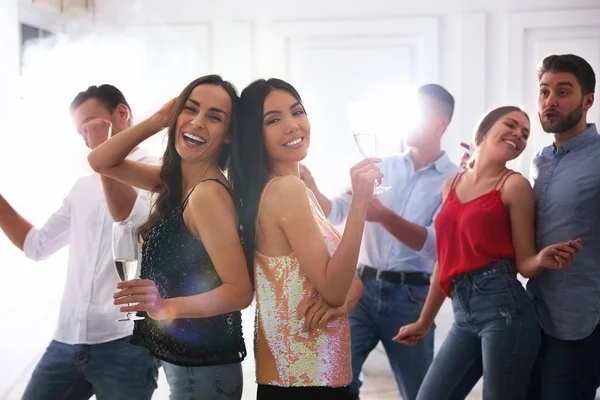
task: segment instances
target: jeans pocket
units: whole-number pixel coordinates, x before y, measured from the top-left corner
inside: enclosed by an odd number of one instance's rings
[[[424,305],[429,289],[429,285],[406,285],[407,295],[410,301],[421,306]]]
[[[243,376],[241,363],[233,363],[235,364],[230,364],[214,366],[211,367],[212,371],[214,384],[216,392],[232,399],[240,399],[243,387]]]
[[[491,274],[489,275],[484,275],[473,277],[472,281],[473,287],[478,293],[485,294],[491,294],[504,292],[509,290],[509,284],[505,276],[496,274]]]

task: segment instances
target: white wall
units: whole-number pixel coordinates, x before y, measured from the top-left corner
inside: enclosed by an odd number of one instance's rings
[[[214,2],[177,0],[167,6],[160,0],[136,1],[125,7],[119,0],[97,1],[97,20],[122,30],[123,26],[135,26],[135,32],[159,32],[164,42],[174,37],[178,44],[202,55],[197,67],[186,79],[209,72],[219,73],[236,84],[240,90],[254,78],[272,76],[283,77],[296,85],[307,105],[313,128],[312,150],[307,161],[330,195],[344,187],[348,167],[359,158],[349,132],[351,128],[347,116],[347,104],[366,94],[368,88],[377,85],[412,88],[427,82],[440,82],[453,93],[457,101],[455,118],[444,139],[445,148],[455,161],[460,155],[459,141],[469,141],[476,122],[488,108],[506,104],[522,105],[531,115],[534,129],[528,152],[514,166],[527,173],[531,151],[548,142],[549,137],[540,131],[535,109],[536,80],[535,67],[544,55],[555,52],[574,52],[586,58],[600,72],[600,0],[512,0],[501,2],[490,0],[443,0],[401,1],[372,0],[328,1],[307,0],[300,3],[271,0]],[[405,123],[406,102],[411,97],[405,92],[395,115],[388,115],[388,136],[384,150],[395,150]],[[600,107],[595,106],[590,115],[590,120],[597,121]],[[331,154],[335,154],[336,166],[331,163]]]
[[[35,320],[31,317],[39,316],[32,300],[38,296],[31,293],[31,289],[41,289],[41,284],[31,285],[27,276],[23,275],[23,265],[14,263],[19,255],[7,239],[0,235],[0,268],[3,284],[0,293],[0,304],[2,304],[2,321],[0,325],[0,353],[3,361],[0,366],[0,399],[19,375],[19,371],[31,360],[30,348],[41,346],[34,340],[29,344],[27,339],[33,333]],[[18,94],[19,53],[18,12],[18,0],[0,0],[0,70],[0,122],[2,126],[0,133],[0,193],[7,196],[17,186],[13,175],[18,169],[3,160],[15,160],[9,156],[19,141],[10,128],[15,127]],[[24,355],[23,361],[19,353]],[[11,288],[20,288],[12,291]]]
[[[60,33],[70,21],[70,17],[58,15],[47,8],[29,5],[17,0],[0,0],[0,124],[0,193],[10,201],[18,211],[34,224],[40,225],[60,204],[75,176],[77,162],[65,140],[69,135],[54,123],[58,121],[68,120],[67,105],[56,99],[61,97],[55,92],[42,93],[48,88],[36,87],[38,100],[27,102],[23,100],[23,82],[19,75],[20,45],[19,21]],[[63,289],[66,266],[66,248],[50,259],[39,263],[28,260],[0,232],[0,268],[2,279],[0,302],[2,306],[2,321],[0,325],[0,399],[13,400],[8,394],[12,388],[19,385],[25,371],[29,369],[51,338],[56,324],[58,307]],[[62,107],[60,114],[54,115],[53,101]]]
[[[360,158],[351,137],[347,111],[348,104],[368,93],[369,86],[385,84],[393,89],[404,86],[415,87],[428,82],[437,82],[449,89],[457,99],[455,117],[444,139],[444,148],[456,162],[462,152],[460,141],[470,141],[476,122],[488,110],[497,106],[510,104],[523,107],[531,116],[532,134],[527,152],[512,166],[527,174],[533,151],[550,142],[551,138],[540,129],[536,109],[536,67],[543,57],[552,53],[575,53],[587,59],[600,77],[600,0],[461,0],[390,1],[386,0],[307,0],[300,2],[284,2],[275,0],[214,2],[186,0],[173,1],[168,8],[159,0],[138,1],[125,8],[119,0],[107,0],[97,4],[97,20],[120,29],[124,26],[135,26],[135,32],[161,32],[163,39],[176,36],[178,45],[192,49],[206,57],[197,66],[185,79],[208,73],[218,73],[231,80],[241,89],[255,78],[277,76],[294,84],[304,98],[312,124],[311,150],[308,163],[325,193],[335,196],[347,183],[348,167]],[[383,152],[395,150],[410,116],[410,94],[405,91],[389,101],[401,104],[389,115],[373,114],[371,120],[375,126],[383,119],[387,122],[388,138]],[[447,301],[437,321],[436,348],[441,345],[452,321],[451,306]],[[595,105],[588,115],[591,122],[599,122],[600,106]],[[162,57],[179,56],[164,48]],[[185,35],[195,29],[197,34]]]
[[[0,59],[0,116],[4,122],[6,118],[11,118],[14,113],[15,107],[15,100],[17,96],[17,80],[19,64],[18,31],[18,0],[0,0],[0,6],[2,10],[0,13],[0,52],[3,56]]]

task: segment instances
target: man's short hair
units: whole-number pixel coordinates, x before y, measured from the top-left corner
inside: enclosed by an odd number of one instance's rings
[[[113,85],[107,84],[103,84],[99,86],[90,86],[84,91],[77,94],[71,103],[69,109],[71,113],[83,103],[90,99],[95,99],[98,101],[112,113],[116,109],[119,104],[124,104],[129,109],[130,117],[130,123],[131,121],[131,109],[125,97],[121,91]]]
[[[431,97],[437,100],[440,106],[437,111],[448,118],[448,120],[451,120],[453,115],[455,102],[454,98],[443,86],[436,84],[427,84],[420,87],[418,91],[419,94],[426,95]]]
[[[538,69],[538,80],[540,80],[545,72],[559,73],[570,73],[574,75],[582,89],[583,95],[594,93],[596,80],[594,71],[590,64],[583,58],[573,54],[565,54],[561,55],[551,55],[545,58],[544,59]]]

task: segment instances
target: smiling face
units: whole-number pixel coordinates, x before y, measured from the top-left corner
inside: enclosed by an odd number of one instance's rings
[[[230,130],[232,109],[231,98],[223,87],[213,84],[200,84],[194,88],[186,100],[182,110],[177,118],[174,141],[176,150],[183,160],[190,161],[212,159],[217,159],[224,144],[231,142],[231,134]]]
[[[269,160],[276,162],[298,162],[302,160],[306,157],[308,148],[310,143],[310,124],[302,103],[286,90],[279,89],[275,89],[268,94],[264,101],[263,124],[263,129],[265,145]]]
[[[496,159],[500,162],[506,162],[517,158],[525,149],[530,132],[530,123],[528,117],[522,111],[512,111],[499,116],[487,132],[480,132],[477,147],[479,153],[479,157],[483,157]]]

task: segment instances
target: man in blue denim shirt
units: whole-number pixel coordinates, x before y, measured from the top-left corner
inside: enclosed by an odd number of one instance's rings
[[[418,319],[429,288],[429,281],[436,258],[435,234],[433,228],[433,220],[442,202],[442,185],[445,179],[460,170],[441,149],[441,138],[451,120],[454,107],[454,99],[442,86],[431,84],[420,88],[418,98],[422,116],[421,126],[406,139],[411,149],[405,153],[385,158],[379,167],[384,175],[382,185],[392,188],[374,198],[368,211],[361,249],[358,272],[364,284],[364,293],[362,299],[350,313],[352,348],[353,380],[350,388],[358,396],[360,384],[359,377],[364,361],[380,340],[383,344],[403,399],[414,400],[423,379],[433,359],[434,347],[434,334],[433,330],[415,346],[408,346],[391,341],[399,327]],[[320,193],[308,170],[304,167],[301,175],[306,184],[315,194],[322,208],[332,223],[340,224],[347,215],[351,197],[348,192],[331,200]]]
[[[542,149],[534,156],[531,173],[536,203],[536,234],[538,249],[559,241],[580,238],[583,249],[575,258],[570,268],[563,271],[547,270],[528,282],[527,288],[533,297],[543,330],[541,351],[532,378],[528,400],[594,399],[600,380],[600,240],[600,138],[595,125],[586,123],[587,112],[594,103],[595,75],[590,65],[581,57],[570,55],[551,55],[544,59],[538,74],[539,80],[538,111],[541,124],[545,132],[554,134],[554,144]]]

